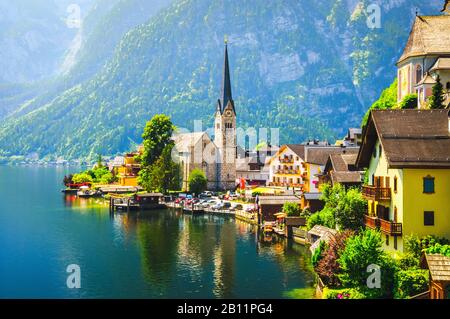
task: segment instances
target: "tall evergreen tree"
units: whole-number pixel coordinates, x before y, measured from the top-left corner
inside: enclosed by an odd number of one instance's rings
[[[444,108],[443,86],[442,84],[439,76],[438,75],[436,79],[436,84],[433,86],[432,90],[432,94],[429,100],[429,105],[431,109],[440,109]]]

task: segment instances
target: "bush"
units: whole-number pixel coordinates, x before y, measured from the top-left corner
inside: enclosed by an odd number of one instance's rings
[[[450,244],[450,240],[432,235],[428,235],[420,238],[416,235],[412,235],[405,238],[405,252],[410,253],[417,258],[420,258],[424,250],[438,243],[442,245],[446,245]]]
[[[321,211],[313,214],[308,218],[307,222],[307,226],[308,230],[312,229],[315,225],[320,225],[334,229],[336,225],[335,222],[334,214],[332,213],[334,212],[329,209],[325,208]]]
[[[341,229],[349,229],[356,230],[360,229],[363,225],[364,217],[367,207],[367,201],[364,200],[360,191],[356,189],[351,189],[346,191],[336,206],[335,211],[336,224],[338,224]]]
[[[428,290],[429,279],[428,270],[418,269],[410,269],[408,270],[401,270],[397,271],[395,275],[394,296],[396,298],[402,299],[410,297],[426,291]]]
[[[312,256],[312,263],[313,267],[316,267],[319,262],[323,257],[323,255],[327,248],[327,246],[326,242],[321,240],[318,247],[314,250],[314,252]]]
[[[415,94],[410,94],[406,95],[400,103],[399,105],[400,109],[416,109],[418,105],[418,98],[417,94],[413,93]]]
[[[360,234],[350,238],[346,242],[345,248],[341,253],[338,261],[341,271],[338,277],[344,287],[357,288],[367,296],[373,298],[387,298],[392,296],[395,267],[394,261],[382,248],[382,243],[381,234],[377,231],[367,229]],[[381,288],[376,288],[370,289],[367,284],[367,280],[369,276],[368,269],[368,265],[377,265],[381,271],[381,276],[380,280]]]
[[[351,237],[354,233],[348,230],[337,234],[329,241],[327,249],[323,251],[322,255],[314,269],[324,283],[325,285],[333,287],[340,287],[341,285],[338,275],[340,271],[340,266],[337,261],[341,253],[345,247],[347,239]]]
[[[73,183],[77,184],[86,183],[92,183],[93,181],[93,180],[92,176],[86,173],[81,173],[79,174],[74,174],[72,179]]]
[[[325,202],[325,206],[319,217],[315,217],[311,223],[323,225],[331,228],[335,228],[337,224],[342,229],[348,229],[357,230],[363,226],[364,215],[366,211],[367,203],[363,198],[361,192],[357,189],[354,188],[347,190],[340,184],[336,184],[333,186],[326,184],[321,187],[322,196],[321,199]]]
[[[300,216],[300,212],[301,212],[300,206],[298,203],[290,202],[285,202],[282,209],[283,213],[287,213],[285,214],[290,217],[295,216]]]
[[[308,207],[305,207],[301,213],[300,212],[300,216],[305,218],[308,219],[312,214],[312,213]]]
[[[362,293],[356,289],[352,288],[338,289],[340,290],[334,289],[324,288],[323,292],[322,299],[366,299],[367,297]]]
[[[437,243],[432,246],[425,249],[425,252],[428,254],[440,254],[445,256],[450,257],[450,245],[442,245],[439,243]]]
[[[410,253],[405,253],[400,257],[398,261],[398,265],[400,269],[405,270],[412,268],[418,268],[420,265],[420,259],[415,256],[414,254]]]
[[[203,171],[199,169],[195,169],[190,173],[189,180],[189,188],[190,192],[191,192],[198,195],[207,189],[207,180],[205,175]]]

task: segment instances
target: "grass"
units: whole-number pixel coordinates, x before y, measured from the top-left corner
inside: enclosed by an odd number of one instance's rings
[[[287,291],[283,293],[283,297],[291,299],[316,299],[315,297],[315,293],[316,289],[313,287],[306,287],[308,288],[303,288],[293,289],[289,291]]]

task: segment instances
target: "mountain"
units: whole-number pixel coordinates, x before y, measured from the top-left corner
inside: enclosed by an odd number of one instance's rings
[[[65,53],[58,61],[58,68],[54,77],[43,81],[36,81],[32,83],[0,85],[0,121],[8,116],[16,117],[29,112],[51,101],[62,92],[93,76],[108,60],[114,54],[114,49],[126,32],[134,27],[147,21],[162,8],[168,5],[172,0],[85,0],[80,8],[84,13],[81,25],[69,44],[65,45]]]
[[[73,1],[69,0],[43,0],[39,1],[29,0],[18,0],[12,1],[0,0],[0,71],[0,84],[33,82],[47,78],[56,74],[64,58],[65,54],[77,32],[76,28],[68,28],[67,19],[70,14],[67,10]],[[77,1],[80,8],[88,10],[89,6],[94,0]]]
[[[381,12],[381,28],[368,28],[366,8],[374,1],[334,0],[315,1],[291,0],[264,2],[256,0],[178,0],[145,23],[127,32],[115,49],[111,59],[91,78],[64,91],[51,101],[9,118],[0,125],[0,156],[36,154],[47,159],[57,155],[67,158],[95,157],[97,153],[109,155],[125,151],[138,142],[145,122],[157,113],[165,113],[171,116],[176,125],[191,129],[194,120],[204,120],[204,127],[212,124],[212,119],[220,89],[224,35],[228,35],[232,83],[239,127],[280,127],[281,143],[300,142],[309,138],[326,138],[330,140],[341,136],[349,126],[358,126],[368,107],[396,75],[395,63],[403,48],[417,7],[421,14],[438,14],[442,1],[399,0],[379,1]]]

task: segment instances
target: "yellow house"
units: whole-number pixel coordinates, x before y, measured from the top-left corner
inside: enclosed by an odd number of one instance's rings
[[[366,227],[380,229],[384,236],[384,246],[387,251],[403,251],[405,236],[415,234],[420,236],[431,235],[450,238],[450,123],[448,110],[416,110],[375,110],[371,112],[368,122],[363,134],[363,140],[356,163],[360,169],[367,168],[368,181],[363,187],[363,195],[368,201],[368,210],[365,220]]]
[[[132,187],[138,186],[138,174],[140,170],[140,164],[136,162],[135,157],[140,153],[129,153],[124,156],[124,161],[123,165],[119,166],[117,169],[117,173],[118,181],[119,185],[124,186],[134,186]]]

